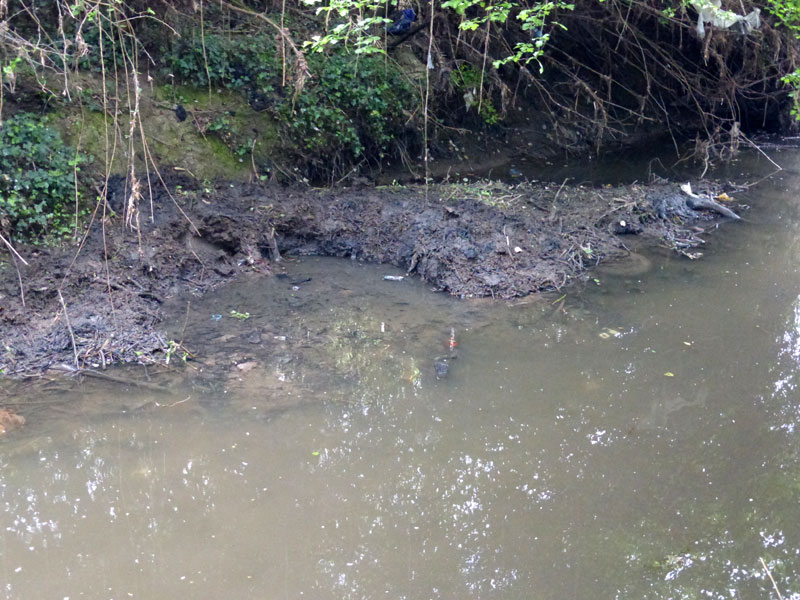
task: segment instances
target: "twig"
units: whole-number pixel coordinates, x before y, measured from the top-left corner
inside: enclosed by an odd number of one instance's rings
[[[286,40],[282,35],[281,40],[282,71],[282,87],[286,87]],[[284,30],[285,24],[286,0],[282,0],[280,27],[281,30]]]
[[[762,566],[770,580],[777,595],[780,600],[784,600],[770,571],[767,566],[763,558],[764,557],[760,557],[760,561]]]
[[[275,237],[275,228],[274,225],[271,229],[269,240],[270,248],[274,262],[279,262],[282,260]]]
[[[25,301],[24,288],[20,270],[15,257],[12,254],[12,258],[18,277],[19,287],[22,307],[25,308],[26,304]]]
[[[363,159],[343,176],[335,182],[334,186],[338,186],[340,184],[351,175],[356,172],[357,172],[359,168],[363,165],[366,160],[367,159]]]
[[[170,408],[186,402],[190,400],[191,400],[191,396],[188,396],[182,400],[176,401],[172,403],[165,405],[161,405],[157,403],[156,403],[158,407],[163,407]]]
[[[25,266],[29,266],[27,262],[16,250],[7,239],[0,234],[0,241],[2,241],[16,257],[20,259]]]
[[[253,171],[254,176],[256,181],[259,180],[259,174],[255,163],[254,152],[257,138],[255,136],[252,141],[251,148],[251,164]]]
[[[0,239],[6,244],[10,251],[12,255],[12,259],[14,263],[18,277],[20,292],[21,302],[24,309],[25,307],[25,300],[23,283],[20,270],[17,261],[17,257],[24,264],[28,267],[28,263],[19,254],[7,240],[0,234]]]
[[[434,26],[434,13],[435,7],[433,2],[430,3],[431,10],[429,35],[425,73],[424,115],[423,129],[424,143],[425,186],[425,198],[428,199],[430,174],[429,161],[428,128],[429,99],[430,93],[430,68],[432,57],[432,53]]]
[[[486,65],[488,54],[492,19],[486,19],[486,30],[483,54],[481,72],[479,86],[479,91],[478,106],[477,111],[481,115],[483,97],[484,79],[486,72]]]
[[[775,166],[778,171],[782,170],[782,167],[775,162],[756,144],[752,141],[745,135],[739,131],[739,135],[768,160],[773,166]]]
[[[780,168],[753,182],[749,183],[745,183],[737,184],[737,186],[741,188],[748,189],[768,179],[774,175],[782,170]]]
[[[309,75],[309,68],[304,53],[297,47],[288,30],[273,21],[261,13],[255,12],[245,7],[236,5],[224,0],[220,0],[220,5],[224,6],[230,10],[251,16],[262,20],[278,31],[282,39],[290,48],[294,54],[297,67],[297,72],[295,78],[295,86],[294,99],[301,92]]]
[[[208,63],[207,51],[205,41],[204,15],[203,4],[203,0],[200,0],[199,4],[200,18],[201,45],[205,70],[207,77],[208,88],[209,96],[212,92],[212,85]]]
[[[552,202],[551,209],[548,219],[549,222],[554,222],[557,212],[557,201],[560,194],[569,179],[570,178],[565,178],[554,197]]]
[[[569,179],[570,178],[565,178],[558,190],[554,198],[553,202],[555,203],[557,200],[561,192]]]
[[[74,356],[75,366],[77,370],[79,367],[79,362],[76,344],[74,334],[68,317],[67,308],[60,290],[59,288],[58,293],[59,299],[63,309],[66,323],[70,336],[72,344]]]
[[[116,383],[138,387],[152,391],[165,394],[170,394],[169,390],[159,386],[115,376],[99,371],[92,369],[78,369],[75,374],[90,376],[99,379],[101,379]]]

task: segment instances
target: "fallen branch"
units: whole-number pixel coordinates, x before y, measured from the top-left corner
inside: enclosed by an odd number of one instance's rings
[[[688,196],[686,203],[688,207],[694,210],[704,209],[711,210],[731,219],[740,220],[740,218],[736,213],[715,201],[709,198],[700,196],[692,192],[691,183],[687,183],[680,186],[681,190]]]

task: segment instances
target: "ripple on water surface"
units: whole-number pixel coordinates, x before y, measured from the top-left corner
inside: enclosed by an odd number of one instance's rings
[[[215,385],[197,385],[199,371],[171,398],[95,382],[61,397],[19,398],[27,425],[0,438],[0,499],[3,505],[0,568],[6,598],[264,598],[688,598],[769,597],[772,585],[759,560],[763,558],[785,598],[799,593],[798,434],[797,370],[800,359],[800,281],[795,264],[800,219],[786,181],[774,180],[751,191],[749,223],[716,233],[703,261],[691,262],[658,252],[646,256],[650,268],[634,273],[598,273],[599,285],[518,306],[454,301],[413,280],[383,282],[392,270],[345,261],[309,259],[290,266],[292,281],[252,282],[193,301],[187,330],[230,354]],[[432,364],[444,354],[451,362],[447,378],[437,378]],[[300,350],[280,339],[304,333],[310,343]],[[231,309],[251,316],[244,321],[229,316]],[[452,359],[451,328],[458,344]]]

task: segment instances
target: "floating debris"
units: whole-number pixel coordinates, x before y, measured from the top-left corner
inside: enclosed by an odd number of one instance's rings
[[[25,424],[26,420],[23,416],[19,415],[8,409],[0,409],[0,436],[10,431],[21,428]]]
[[[605,327],[598,335],[601,339],[609,339],[614,336],[615,338],[620,337],[623,335],[619,330],[612,328]]]

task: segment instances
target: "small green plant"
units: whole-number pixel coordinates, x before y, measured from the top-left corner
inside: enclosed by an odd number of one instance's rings
[[[20,239],[31,239],[43,235],[60,235],[68,232],[69,211],[74,205],[76,189],[75,174],[85,159],[66,146],[57,132],[48,126],[46,120],[28,113],[19,113],[3,122],[0,132],[0,228]]]
[[[189,359],[189,353],[183,347],[181,342],[177,342],[173,340],[169,340],[167,349],[165,351],[165,364],[169,365],[170,362],[173,355],[179,354],[182,361],[185,362]]]
[[[462,64],[450,72],[450,82],[453,87],[458,90],[465,90],[479,87],[481,84],[481,73],[475,67],[470,64]]]
[[[458,68],[451,71],[450,78],[451,85],[455,90],[465,93],[465,99],[468,111],[474,106],[485,123],[489,125],[494,125],[500,121],[500,116],[487,94],[478,103],[478,91],[483,83],[480,71],[470,64],[462,64]]]
[[[245,320],[249,318],[251,316],[249,312],[241,312],[234,309],[230,311],[230,316],[233,318],[241,320]]]
[[[221,115],[213,119],[209,124],[207,130],[211,132],[225,132],[231,130],[231,123],[230,118],[226,115]]]
[[[792,107],[789,113],[797,119],[800,119],[800,70],[797,70],[783,77],[781,81],[788,86],[792,88],[792,92],[789,92],[789,96],[792,100]]]

